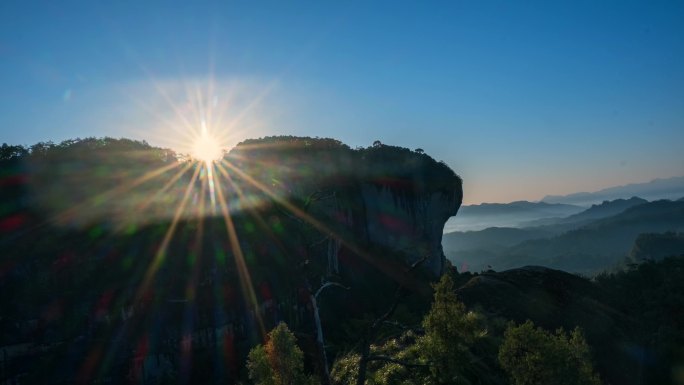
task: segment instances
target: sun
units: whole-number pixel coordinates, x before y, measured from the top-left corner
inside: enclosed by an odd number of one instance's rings
[[[223,154],[222,148],[218,140],[203,129],[201,135],[196,138],[193,144],[192,153],[193,158],[207,163],[211,163],[222,158]]]

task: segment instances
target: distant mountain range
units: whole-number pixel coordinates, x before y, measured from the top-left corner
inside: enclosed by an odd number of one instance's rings
[[[456,231],[480,230],[491,227],[521,227],[523,224],[540,219],[565,217],[583,211],[585,207],[563,204],[553,204],[542,202],[517,201],[505,204],[497,203],[485,203],[477,205],[469,205],[462,206],[457,215],[449,220],[446,224],[444,230],[445,233]]]
[[[540,202],[518,201],[507,203],[484,203],[476,205],[465,205],[460,208],[458,215],[449,219],[445,225],[443,233],[448,233],[456,231],[474,231],[481,230],[491,227],[513,227],[518,228],[550,225],[563,223],[568,224],[575,224],[604,215],[599,212],[606,210],[615,214],[637,203],[662,199],[675,200],[684,199],[684,176],[661,179],[655,179],[649,182],[613,187],[594,192],[582,192],[561,196],[546,196]],[[590,212],[584,213],[582,217],[567,218],[582,211],[591,206],[599,206]],[[614,201],[609,207],[604,207],[603,203]],[[640,197],[640,201],[635,201],[635,197]]]
[[[643,233],[684,232],[684,200],[662,200],[651,202],[635,197],[630,199],[620,199],[593,206],[582,212],[563,218],[532,222],[547,224],[521,228],[490,228],[479,231],[455,232],[443,235],[443,247],[448,258],[461,270],[468,269],[477,271],[490,268],[500,270],[534,264],[585,274],[593,274],[613,267],[625,261],[627,257],[634,254],[635,241]],[[670,252],[684,254],[684,249],[677,251],[678,242],[671,242],[667,248],[661,248]]]
[[[570,227],[589,222],[598,219],[618,214],[623,211],[631,207],[649,202],[647,200],[637,197],[633,197],[629,199],[618,199],[611,201],[605,201],[600,204],[593,205],[588,209],[579,213],[562,218],[546,218],[528,222],[522,224],[522,227],[546,226],[555,225],[561,228],[556,230],[570,229]]]
[[[648,182],[631,184],[603,189],[595,192],[580,192],[562,196],[550,195],[543,198],[541,202],[552,203],[557,203],[587,206],[605,201],[634,196],[638,196],[648,200],[666,199],[675,200],[684,197],[684,176],[677,177],[657,179]]]

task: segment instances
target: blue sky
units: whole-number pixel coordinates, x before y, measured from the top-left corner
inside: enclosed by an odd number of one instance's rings
[[[181,147],[185,137],[170,129],[181,105],[206,105],[215,105],[231,124],[213,128],[231,131],[231,143],[249,137],[283,134],[335,137],[353,146],[369,146],[374,140],[424,150],[437,159],[443,160],[464,178],[466,203],[528,199],[684,174],[684,1],[450,2],[167,2],[54,2],[2,1],[0,9],[0,142],[23,144],[88,136],[122,136],[149,140],[152,144]],[[214,95],[197,102],[197,95]]]

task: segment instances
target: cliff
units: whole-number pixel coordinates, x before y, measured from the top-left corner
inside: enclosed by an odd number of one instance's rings
[[[288,137],[244,141],[209,169],[201,164],[179,160],[178,155],[138,142],[110,139],[87,139],[39,146],[0,161],[3,188],[0,192],[4,203],[0,216],[0,309],[0,339],[7,354],[1,379],[22,378],[35,383],[71,383],[75,372],[86,379],[117,383],[132,378],[150,382],[162,376],[181,376],[193,383],[214,382],[219,371],[228,384],[244,378],[243,362],[250,347],[263,341],[264,333],[283,320],[297,333],[312,366],[321,368],[320,355],[315,351],[322,328],[325,332],[325,345],[331,357],[350,340],[348,325],[383,309],[399,283],[420,294],[444,268],[445,261],[441,246],[442,229],[447,219],[458,211],[462,198],[461,180],[450,168],[421,152],[385,145],[353,150],[336,140]],[[90,351],[106,349],[108,355],[95,357],[88,368],[82,367]],[[176,365],[189,350],[195,358],[188,369]],[[68,354],[72,359],[70,366],[48,364]],[[407,272],[409,265],[420,260],[423,273]],[[317,300],[313,295],[330,282],[340,283],[325,290]],[[168,370],[154,367],[150,362],[173,363]],[[427,295],[415,306],[424,306]]]
[[[411,264],[427,256],[421,266],[434,277],[442,275],[445,259],[441,243],[444,225],[449,218],[457,213],[462,201],[462,181],[450,168],[425,154],[399,147],[380,145],[362,149],[351,149],[335,140],[292,137],[272,137],[241,143],[227,155],[228,161],[232,161],[245,173],[269,186],[276,197],[299,204],[300,208],[324,224],[331,237],[343,245],[350,244],[362,249],[382,249],[386,253],[403,259],[406,264]],[[263,196],[264,192],[246,182],[248,178],[235,178],[242,181],[243,188],[258,196]],[[273,201],[273,195],[263,199]]]
[[[177,154],[138,142],[108,138],[66,141],[60,144],[40,143],[32,147],[33,151],[5,159],[6,169],[18,174],[14,178],[22,182],[5,200],[25,208],[35,217],[49,218],[50,222],[62,227],[81,228],[98,225],[111,229],[135,228],[179,219],[188,220],[221,215],[219,191],[233,216],[239,217],[255,210],[277,216],[290,233],[304,231],[312,238],[312,229],[335,242],[328,247],[334,251],[346,245],[352,249],[379,251],[409,264],[427,256],[421,267],[433,277],[440,276],[445,261],[441,241],[445,222],[458,212],[462,199],[462,181],[450,168],[421,151],[379,144],[372,147],[352,149],[333,139],[282,136],[248,140],[239,144],[226,155],[223,163],[214,164],[213,175],[208,175],[207,170],[189,162],[179,162]],[[338,266],[333,257],[329,264]]]

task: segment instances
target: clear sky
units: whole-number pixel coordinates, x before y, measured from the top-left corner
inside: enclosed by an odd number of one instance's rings
[[[360,1],[259,2],[141,1],[4,1],[0,2],[0,141],[16,144],[90,136],[130,137],[182,149],[184,127],[208,120],[214,130],[231,132],[230,144],[245,138],[281,134],[334,137],[352,146],[369,146],[374,140],[423,150],[449,165],[464,178],[466,203],[540,199],[547,194],[561,194],[684,174],[684,1],[508,1],[382,2]]]

